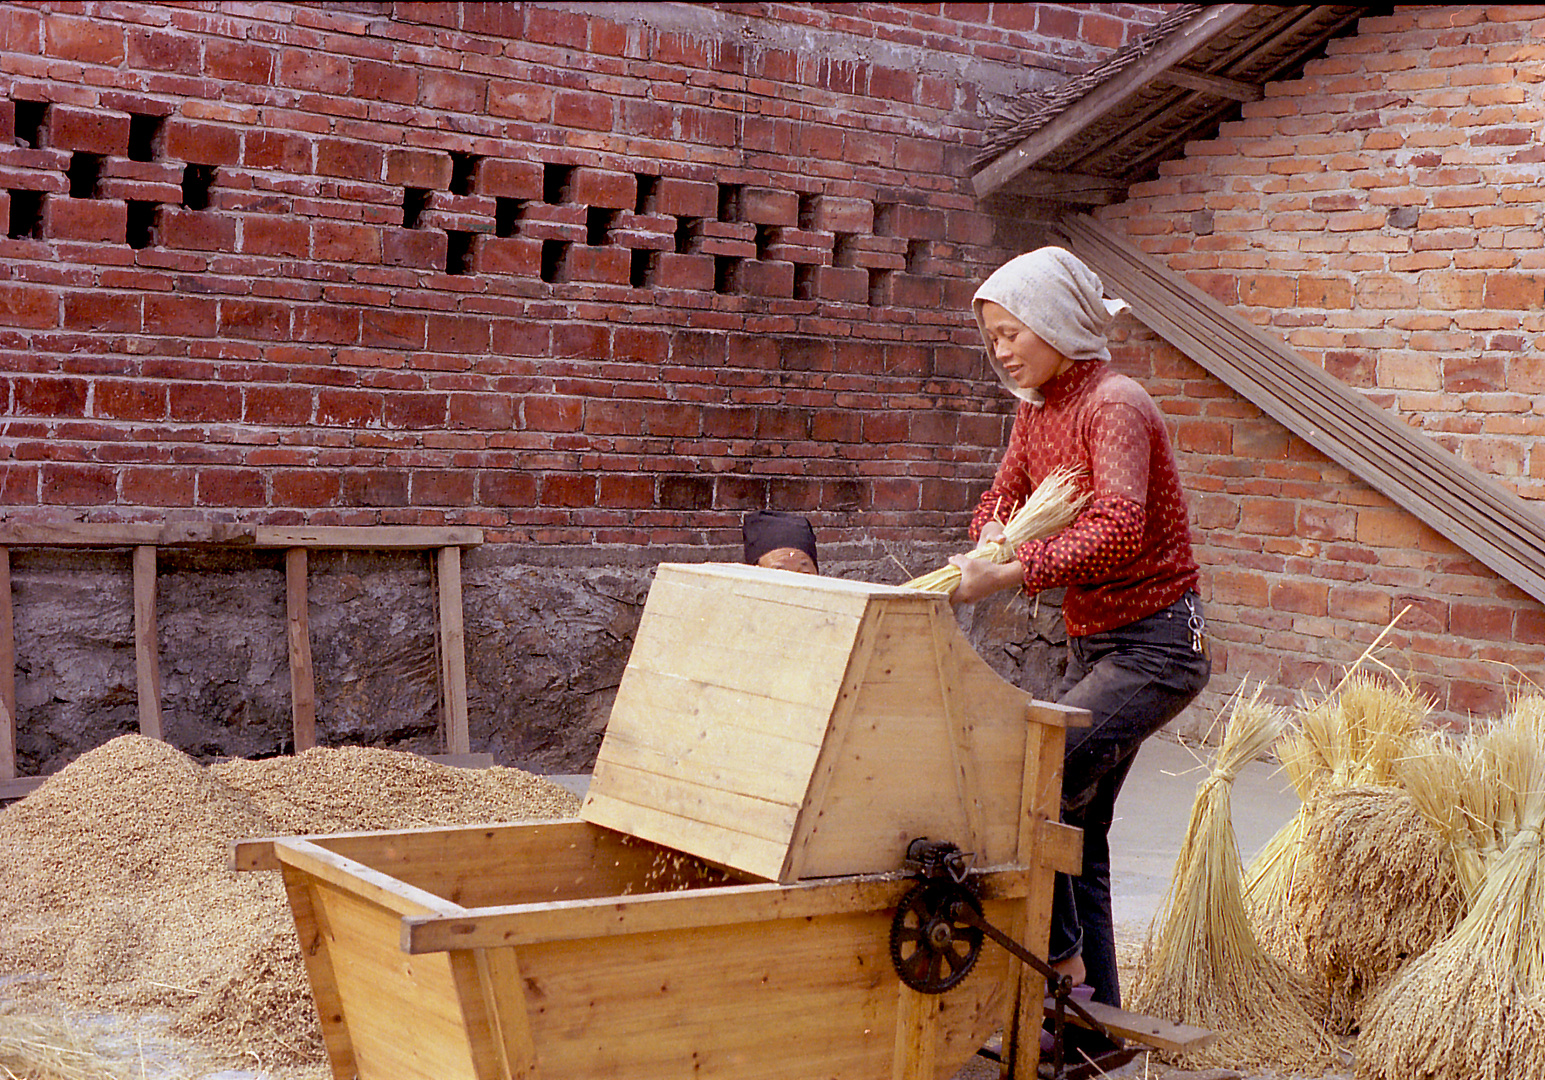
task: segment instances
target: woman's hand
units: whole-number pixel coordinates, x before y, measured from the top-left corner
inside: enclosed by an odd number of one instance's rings
[[[1005,563],[995,563],[988,559],[975,558],[965,555],[956,555],[947,560],[961,571],[961,582],[951,596],[951,602],[955,604],[974,602],[998,592],[1017,586],[1023,581],[1024,568],[1016,559]],[[982,535],[986,538],[986,527]]]

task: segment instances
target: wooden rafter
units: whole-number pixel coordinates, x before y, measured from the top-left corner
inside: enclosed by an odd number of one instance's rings
[[[1251,16],[1255,5],[1227,4],[1210,7],[1178,32],[1167,38],[1145,57],[1100,86],[981,170],[972,179],[977,196],[985,196],[999,190],[1025,170],[1030,168],[1077,136],[1094,121],[1118,108],[1143,90],[1157,74],[1178,64],[1207,43],[1223,35]]]
[[[1140,320],[1279,423],[1528,594],[1545,603],[1545,520],[1521,498],[1299,355],[1285,343],[1265,333],[1086,215],[1066,217],[1061,227],[1070,248],[1099,274],[1111,292],[1126,299]]]

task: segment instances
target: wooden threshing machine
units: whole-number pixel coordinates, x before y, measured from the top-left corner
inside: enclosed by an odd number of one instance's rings
[[[1078,871],[1080,834],[1058,823],[1064,728],[1087,714],[1036,701],[994,675],[960,633],[944,595],[736,565],[665,565],[656,574],[579,820],[245,841],[234,852],[238,868],[282,870],[334,1074],[340,1080],[679,1080],[948,1080],[1000,1029],[1007,1073],[1035,1077],[1046,979],[1004,948],[984,947],[980,920],[1045,956],[1053,870]]]

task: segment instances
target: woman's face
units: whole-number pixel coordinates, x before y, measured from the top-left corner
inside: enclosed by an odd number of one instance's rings
[[[984,301],[982,305],[982,320],[990,339],[994,357],[1020,389],[1037,389],[1056,376],[1071,368],[1074,361],[1060,354],[1005,308],[991,301]]]

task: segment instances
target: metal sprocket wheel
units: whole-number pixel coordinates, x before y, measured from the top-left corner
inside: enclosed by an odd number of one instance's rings
[[[921,993],[936,994],[949,990],[965,978],[972,969],[980,953],[984,935],[980,929],[952,917],[955,903],[966,903],[978,917],[983,913],[980,902],[970,888],[952,881],[931,880],[918,883],[901,899],[891,926],[890,953],[897,974],[905,985]]]

